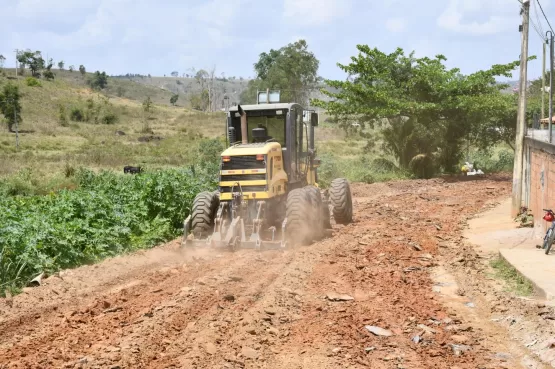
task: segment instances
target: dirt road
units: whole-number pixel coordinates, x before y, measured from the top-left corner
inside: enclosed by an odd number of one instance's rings
[[[284,252],[263,252],[243,251],[235,253],[181,250],[177,241],[158,248],[105,261],[100,264],[63,272],[46,280],[44,285],[7,300],[0,300],[0,368],[397,368],[477,368],[520,367],[496,352],[507,349],[504,333],[466,320],[464,314],[448,310],[432,289],[431,270],[442,263],[441,247],[460,238],[460,226],[466,217],[483,209],[487,202],[510,193],[510,181],[505,177],[449,183],[445,180],[407,181],[386,184],[354,185],[355,223],[335,229],[334,237],[306,247]],[[380,327],[382,336],[371,333],[365,326]]]

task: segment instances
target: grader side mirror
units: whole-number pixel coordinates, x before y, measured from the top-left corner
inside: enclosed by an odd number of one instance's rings
[[[318,125],[318,114],[314,112],[312,112],[311,115],[311,124],[313,127],[317,127]]]

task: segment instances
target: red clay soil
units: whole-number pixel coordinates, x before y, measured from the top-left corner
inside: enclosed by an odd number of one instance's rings
[[[11,299],[0,300],[0,368],[375,368],[496,368],[504,365],[484,343],[479,329],[474,329],[460,316],[450,316],[433,292],[429,269],[439,263],[438,244],[459,238],[459,223],[467,216],[481,210],[487,202],[508,194],[510,190],[509,178],[488,177],[458,182],[441,179],[352,186],[355,208],[355,222],[347,226],[335,226],[335,236],[309,246],[283,252],[227,252],[182,250],[178,241],[147,251],[115,258],[96,265],[63,272],[47,279],[41,287],[29,289]],[[374,335],[364,326],[374,326],[387,330],[388,336]],[[337,297],[347,301],[330,301]]]

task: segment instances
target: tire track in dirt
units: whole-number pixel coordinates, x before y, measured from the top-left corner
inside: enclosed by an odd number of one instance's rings
[[[355,224],[337,227],[334,237],[304,248],[282,252],[179,252],[176,242],[164,247],[165,255],[149,261],[147,252],[144,260],[131,255],[93,267],[83,267],[70,272],[73,277],[37,288],[15,297],[12,306],[0,309],[0,368],[339,368],[497,368],[503,365],[485,344],[479,327],[469,326],[464,318],[446,310],[433,292],[429,270],[439,263],[438,247],[441,242],[458,237],[458,225],[463,217],[479,210],[487,201],[506,193],[510,182],[493,179],[455,183],[442,180],[410,181],[371,185],[352,185],[355,204]],[[367,324],[392,330],[392,337],[375,337],[363,328]],[[354,301],[332,302],[324,297],[330,292],[350,294]],[[40,305],[40,297],[45,302],[46,308]]]

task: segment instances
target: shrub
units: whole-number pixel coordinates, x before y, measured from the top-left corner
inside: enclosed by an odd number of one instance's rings
[[[431,178],[435,175],[437,170],[432,156],[424,154],[419,154],[412,158],[409,163],[409,167],[411,171],[416,177],[421,178],[427,178],[425,179]]]
[[[102,124],[106,124],[109,125],[117,123],[118,117],[114,112],[106,112],[101,118],[100,120]]]
[[[28,77],[24,80],[26,81],[26,85],[32,87],[40,87],[42,86],[41,82],[37,79],[33,77]]]
[[[70,114],[70,118],[72,121],[79,122],[84,122],[85,120],[85,114],[81,108],[77,107],[73,107],[71,110]]]
[[[514,152],[509,149],[502,149],[495,155],[487,151],[483,151],[479,152],[474,155],[474,169],[480,169],[486,173],[513,171],[514,156]]]
[[[55,73],[54,73],[50,70],[48,69],[43,72],[43,77],[47,80],[53,80],[55,77]]]

